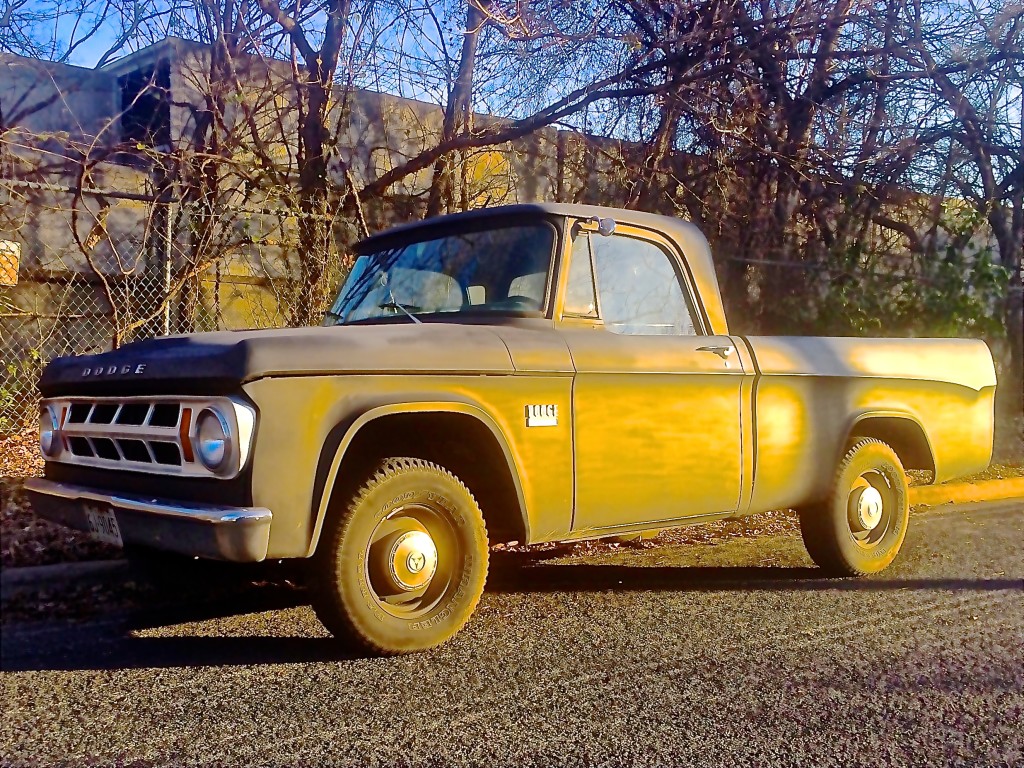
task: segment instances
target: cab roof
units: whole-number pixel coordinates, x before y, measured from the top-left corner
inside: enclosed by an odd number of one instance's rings
[[[464,225],[480,224],[490,220],[533,218],[611,218],[617,222],[658,232],[676,243],[685,257],[709,320],[712,334],[728,335],[726,318],[709,245],[700,230],[692,223],[671,217],[639,211],[600,206],[560,203],[539,202],[484,208],[436,217],[394,227],[369,237],[356,245],[356,253],[367,253],[389,247],[422,234],[441,235],[447,227],[460,228]]]

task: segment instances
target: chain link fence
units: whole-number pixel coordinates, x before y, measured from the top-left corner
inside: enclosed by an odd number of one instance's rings
[[[340,217],[297,215],[287,207],[237,207],[174,199],[169,195],[134,194],[0,179],[0,396],[0,435],[33,426],[38,412],[38,379],[45,364],[54,357],[102,352],[130,342],[167,334],[294,325],[314,322],[348,266],[338,244],[351,239],[350,222]],[[299,246],[320,232],[320,248]]]

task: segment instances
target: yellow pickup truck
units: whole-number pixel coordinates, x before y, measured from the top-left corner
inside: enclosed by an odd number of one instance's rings
[[[426,650],[452,637],[470,617],[485,587],[489,543],[531,543],[604,537],[741,516],[775,508],[796,508],[810,556],[831,574],[865,575],[887,568],[902,547],[908,524],[907,468],[928,470],[935,482],[983,470],[991,457],[995,372],[987,345],[973,340],[750,337],[730,335],[707,241],[691,223],[638,212],[576,205],[534,204],[480,210],[427,220],[372,236],[357,247],[358,259],[321,327],[189,335],[143,341],[100,355],[57,359],[43,373],[40,440],[46,475],[26,485],[38,514],[114,543],[231,561],[306,558],[314,609],[331,633],[378,653]]]

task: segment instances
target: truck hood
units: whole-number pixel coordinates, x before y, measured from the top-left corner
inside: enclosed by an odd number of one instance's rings
[[[485,326],[437,323],[397,324],[218,332],[166,337],[133,343],[104,354],[60,358],[48,364],[39,383],[42,396],[77,394],[184,394],[190,392],[214,393],[235,390],[240,383],[270,376],[348,373],[425,373],[456,372],[474,374],[510,373],[514,370],[509,351],[499,335]]]

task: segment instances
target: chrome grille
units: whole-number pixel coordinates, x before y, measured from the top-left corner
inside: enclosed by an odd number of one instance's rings
[[[183,408],[180,403],[154,402],[147,401],[103,402],[71,401],[65,425],[83,424],[175,428],[179,425]]]
[[[181,397],[177,398],[75,398],[51,398],[42,404],[54,414],[63,448],[56,458],[46,457],[51,461],[110,469],[122,469],[161,474],[210,477],[212,473],[197,460],[192,446],[196,417],[205,407],[217,407],[223,414],[234,414],[237,423],[239,406],[245,411],[252,411],[226,398]],[[247,440],[252,432],[249,424],[248,436],[239,435]],[[243,447],[243,455],[248,453],[248,445]]]

